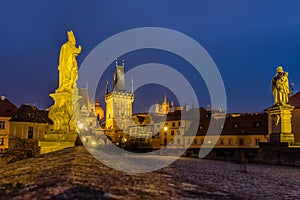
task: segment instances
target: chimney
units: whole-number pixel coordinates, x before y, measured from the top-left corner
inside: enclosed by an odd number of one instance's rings
[[[5,96],[1,96],[1,100],[3,101],[7,98]]]

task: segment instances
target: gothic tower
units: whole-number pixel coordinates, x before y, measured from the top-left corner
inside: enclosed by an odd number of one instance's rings
[[[126,91],[126,88],[124,72],[124,62],[123,60],[122,65],[118,65],[118,61],[116,59],[116,64],[115,68],[114,77],[113,90],[109,93],[107,88],[106,91],[105,99],[106,105],[106,128],[109,130],[125,130],[127,126],[129,126],[131,121],[132,111],[132,104],[134,100],[134,96],[133,91],[129,92]]]

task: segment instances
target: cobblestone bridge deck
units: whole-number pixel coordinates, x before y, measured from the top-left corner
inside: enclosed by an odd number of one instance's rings
[[[244,166],[234,163],[218,161],[185,158],[181,158],[168,167],[155,172],[147,173],[136,175],[132,175],[111,169],[102,164],[89,154],[83,146],[67,149],[36,158],[32,158],[1,166],[0,171],[0,199],[21,199],[19,200],[34,199],[265,199],[300,199],[300,168],[266,165],[249,164],[247,167],[247,173],[244,172]]]

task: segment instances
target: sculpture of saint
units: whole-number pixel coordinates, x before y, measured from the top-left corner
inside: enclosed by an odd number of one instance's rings
[[[282,66],[278,66],[280,67],[277,67],[277,72],[276,76],[272,79],[272,92],[274,96],[274,105],[285,105],[288,101],[289,89],[288,76],[288,72],[284,72]]]
[[[78,78],[78,65],[76,59],[76,58],[81,51],[81,46],[76,47],[76,40],[73,31],[68,31],[68,41],[64,44],[62,46],[60,51],[59,62],[58,71],[59,69],[59,86],[58,91],[61,92],[71,92],[76,86],[76,82]]]

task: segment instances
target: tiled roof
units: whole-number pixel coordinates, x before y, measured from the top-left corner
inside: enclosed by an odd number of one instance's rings
[[[290,97],[289,98],[289,102],[288,103],[293,106],[300,107],[300,91]]]
[[[0,99],[0,116],[3,117],[10,117],[14,116],[17,112],[18,108],[11,102],[6,98],[4,99]]]
[[[224,123],[222,132],[220,133],[223,135],[267,135],[268,133],[268,118],[266,113],[250,113],[252,114],[227,115]],[[210,121],[211,120],[217,120],[215,119],[211,119],[210,118],[206,119],[200,120],[198,127],[197,135],[206,135]],[[193,135],[193,133],[191,133],[188,129],[187,134],[188,135]],[[198,123],[196,122],[192,122],[192,128],[196,124]]]
[[[21,106],[18,110],[17,114],[13,116],[10,120],[10,121],[27,122],[42,123],[46,123],[53,124],[52,120],[48,118],[48,111],[39,110],[37,107],[29,105],[21,105]]]
[[[234,135],[238,134],[242,134],[248,135],[246,134],[257,135],[267,135],[268,133],[268,118],[267,113],[254,113],[250,114],[243,114],[239,116],[234,117],[230,115],[226,117],[225,123],[224,126],[222,133],[224,135],[229,135],[234,134]]]

